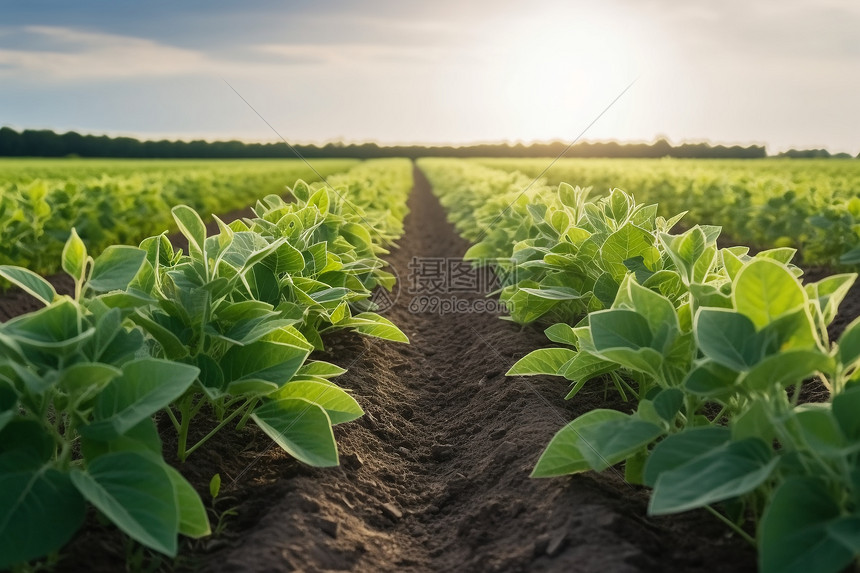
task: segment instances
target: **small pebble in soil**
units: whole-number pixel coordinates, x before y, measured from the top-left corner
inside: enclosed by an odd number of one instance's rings
[[[408,455],[411,453],[409,449],[405,447],[399,447],[398,450],[402,455]]]
[[[329,536],[333,538],[337,538],[338,526],[338,522],[328,519],[323,518],[318,521],[318,523],[320,530]]]
[[[550,538],[548,534],[542,534],[535,539],[534,551],[533,553],[535,557],[540,556],[546,553],[547,548],[549,544]]]
[[[341,454],[341,460],[344,466],[351,468],[356,470],[362,468],[364,464],[363,459],[356,453]]]
[[[449,444],[436,444],[431,447],[431,455],[434,460],[439,461],[443,461],[448,459],[452,457],[454,453],[454,446]]]
[[[546,547],[546,554],[551,557],[557,555],[567,545],[567,531],[561,530],[553,535],[550,539]]]
[[[392,503],[384,503],[381,507],[383,514],[394,520],[398,520],[402,518],[403,514],[401,510],[396,506]]]
[[[497,440],[502,438],[507,434],[507,430],[502,428],[499,428],[490,433],[489,437],[493,440]]]

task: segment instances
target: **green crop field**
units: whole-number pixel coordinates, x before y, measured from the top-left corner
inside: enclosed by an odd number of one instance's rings
[[[650,488],[646,513],[657,516],[702,508],[755,548],[762,571],[777,573],[792,563],[819,558],[814,546],[830,544],[822,570],[837,571],[856,557],[844,539],[860,522],[855,497],[859,435],[854,415],[860,404],[860,318],[837,333],[832,328],[857,274],[836,274],[805,282],[799,261],[843,266],[856,263],[859,162],[783,160],[561,160],[539,178],[551,159],[419,159],[417,180],[409,159],[314,160],[317,173],[298,161],[0,160],[0,278],[37,301],[40,310],[13,312],[21,298],[8,298],[14,317],[0,325],[0,483],[0,504],[11,509],[0,520],[0,568],[49,557],[76,535],[90,506],[153,555],[177,556],[184,539],[212,536],[212,514],[199,490],[207,484],[213,501],[220,494],[220,474],[192,480],[180,470],[220,433],[256,431],[297,462],[318,468],[337,466],[341,461],[335,427],[364,417],[363,396],[338,380],[372,377],[381,366],[352,367],[372,346],[344,364],[326,346],[337,331],[400,344],[440,331],[445,338],[470,334],[451,319],[422,319],[410,304],[399,325],[384,317],[375,295],[401,288],[392,256],[409,270],[408,287],[420,282],[421,254],[446,247],[449,259],[494,272],[504,318],[520,325],[541,325],[549,343],[521,344],[501,370],[501,353],[489,353],[489,373],[563,379],[571,403],[602,393],[606,407],[582,406],[533,460],[532,478],[621,470],[627,483]],[[425,200],[436,201],[435,220],[417,212],[409,224],[425,226],[424,247],[395,253],[410,211],[407,202],[424,179]],[[417,384],[429,385],[424,368],[438,359],[418,348]],[[482,344],[492,316],[466,317]],[[60,271],[73,283],[68,294],[43,275]],[[725,227],[733,240],[760,248],[717,244]],[[244,215],[227,223],[217,215],[252,206]],[[400,368],[416,356],[389,348],[396,356]],[[820,393],[814,406],[801,396],[812,386]],[[465,253],[456,250],[455,229],[470,246]],[[184,251],[166,235],[171,229],[183,236]],[[448,375],[456,387],[470,372]],[[795,543],[800,534],[809,535],[813,545]],[[47,536],[21,536],[37,528]]]
[[[591,408],[558,431],[535,465],[531,476],[543,478],[604,470],[623,462],[627,482],[651,487],[649,515],[669,514],[704,508],[758,548],[761,569],[767,572],[792,571],[798,562],[815,563],[820,570],[839,571],[853,560],[857,552],[839,541],[843,531],[857,531],[856,482],[860,441],[856,416],[860,403],[860,319],[853,321],[835,341],[828,331],[857,274],[837,274],[802,284],[802,270],[791,263],[795,250],[785,246],[750,255],[748,247],[717,247],[720,227],[698,222],[683,232],[673,230],[681,215],[639,200],[619,189],[594,199],[586,189],[562,183],[554,187],[519,173],[488,168],[484,162],[426,158],[420,162],[454,225],[473,245],[464,256],[478,265],[492,265],[505,278],[500,295],[515,323],[541,322],[553,347],[535,349],[511,366],[507,376],[558,376],[571,382],[566,398],[575,400],[586,385],[599,381],[618,392],[626,408]],[[588,167],[602,172],[637,162],[575,162],[565,171],[589,182]],[[801,401],[801,388],[813,378],[825,390],[826,398],[811,405]],[[679,181],[695,179],[683,171],[684,162],[658,162]],[[753,173],[756,167],[733,164],[725,179]],[[737,506],[755,523],[750,536],[737,521]],[[634,175],[616,177],[628,182],[647,173],[645,162]],[[739,505],[719,512],[712,506],[727,500]],[[698,161],[692,165],[717,174],[718,168]],[[824,166],[818,165],[817,181],[826,181]],[[816,548],[831,547],[826,555]]]
[[[852,160],[761,159],[751,160],[687,159],[560,159],[544,175],[546,182],[557,185],[561,181],[584,187],[593,187],[593,195],[604,195],[616,187],[632,194],[639,202],[658,203],[665,212],[689,211],[683,220],[686,224],[705,223],[722,226],[725,235],[734,242],[763,248],[791,246],[799,250],[801,260],[807,264],[845,264],[860,263],[860,242],[860,161]],[[519,171],[531,177],[540,175],[549,165],[548,159],[477,159],[475,163],[507,171]]]
[[[135,244],[145,237],[173,225],[169,210],[175,205],[186,204],[207,217],[213,213],[224,213],[245,207],[267,194],[281,194],[296,178],[312,182],[318,180],[317,174],[301,160],[132,160],[92,159],[0,159],[0,263],[26,266],[40,273],[49,273],[58,271],[58,256],[73,227],[94,253],[111,244]],[[346,170],[357,163],[353,160],[315,160],[314,169],[323,177]]]

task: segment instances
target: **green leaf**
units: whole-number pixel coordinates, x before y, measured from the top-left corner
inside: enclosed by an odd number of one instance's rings
[[[338,327],[343,327],[352,329],[360,334],[396,342],[409,343],[407,336],[395,325],[387,319],[375,313],[369,312],[364,312],[338,323]]]
[[[606,271],[610,273],[615,280],[620,281],[629,272],[623,261],[639,256],[643,257],[643,263],[649,268],[654,268],[655,263],[660,260],[660,253],[653,245],[654,238],[650,233],[628,222],[617,231],[610,235],[600,249],[601,256]]]
[[[146,252],[136,247],[113,245],[106,248],[95,260],[90,278],[87,283],[88,287],[97,292],[106,292],[116,290],[125,290],[140,270],[146,258]]]
[[[552,300],[534,296],[513,285],[510,289],[504,289],[500,298],[507,308],[511,315],[512,319],[521,324],[527,324],[533,322],[545,314],[555,306],[557,302]]]
[[[695,226],[682,234],[675,236],[664,233],[659,234],[661,241],[675,266],[683,278],[686,285],[694,282],[695,266],[705,252],[708,242],[702,227]]]
[[[144,358],[127,363],[123,368],[122,376],[114,380],[100,393],[93,412],[94,422],[81,428],[81,433],[93,439],[110,440],[120,436],[181,396],[190,386],[197,377],[199,371],[196,367],[160,359]]]
[[[273,382],[260,379],[249,378],[231,382],[228,386],[226,393],[235,396],[242,396],[247,398],[260,397],[269,395],[276,391],[281,386]]]
[[[61,257],[61,263],[62,269],[76,281],[82,280],[84,276],[87,259],[87,254],[86,247],[74,228],[72,228],[70,235],[64,246]]]
[[[165,464],[164,468],[173,486],[179,518],[178,532],[191,538],[201,538],[211,534],[209,520],[203,503],[199,495],[187,480],[174,468]]]
[[[738,273],[745,264],[739,255],[735,254],[730,249],[724,248],[719,251],[722,256],[723,265],[730,280],[734,281]]]
[[[270,397],[274,399],[293,398],[301,398],[320,406],[325,410],[329,417],[331,424],[335,425],[355,420],[363,415],[364,411],[353,397],[342,389],[331,383],[297,380],[286,384]]]
[[[606,410],[603,421],[586,425],[580,428],[579,449],[593,471],[600,471],[623,460],[649,444],[664,433],[663,429],[657,425],[613,410]]]
[[[583,472],[592,469],[601,470],[622,460],[660,435],[662,431],[659,427],[614,410],[596,409],[585,414],[568,424],[556,434],[541,456],[531,475],[535,477],[551,477]]]
[[[770,396],[776,386],[781,388],[793,384],[801,382],[819,372],[830,372],[833,368],[833,361],[831,357],[816,350],[793,349],[783,351],[765,358],[751,369],[742,379],[741,384],[749,390],[763,392]]]
[[[296,346],[262,340],[246,346],[235,346],[229,349],[222,358],[220,363],[225,379],[229,383],[244,380],[263,380],[280,386],[287,382],[297,373],[309,354],[307,349]]]
[[[755,437],[728,443],[673,469],[659,473],[649,505],[649,514],[658,515],[681,512],[740,496],[752,491],[768,478],[779,461],[770,446]]]
[[[709,358],[722,365],[737,371],[747,370],[755,363],[754,359],[748,355],[747,349],[749,341],[754,339],[756,332],[754,323],[746,316],[733,311],[722,309],[702,308],[696,315],[694,329],[697,342],[702,352]]]
[[[653,399],[654,408],[660,417],[668,423],[672,423],[683,405],[684,393],[680,390],[676,388],[668,388],[660,391]]]
[[[764,573],[804,573],[811,571],[826,573],[837,573],[844,570],[854,559],[856,549],[848,549],[842,541],[838,525],[841,514],[838,504],[828,495],[826,486],[821,480],[811,477],[790,477],[777,488],[763,514],[759,530],[759,558],[760,570]]]
[[[846,548],[853,552],[856,557],[860,552],[860,515],[855,514],[843,517],[828,524],[827,529],[829,535],[838,541]]]
[[[852,365],[860,359],[860,318],[857,318],[846,327],[839,339],[837,356],[839,360],[844,367],[848,367]]]
[[[324,361],[315,360],[306,362],[297,372],[297,376],[312,376],[324,378],[331,378],[339,376],[345,373],[348,370]]]
[[[135,540],[150,548],[170,556],[176,556],[179,513],[173,484],[165,466],[148,455],[135,452],[115,452],[98,457],[84,470],[74,469],[71,475],[72,481],[82,495],[118,527]]]
[[[652,339],[652,335],[647,319],[633,310],[619,309],[610,309],[589,314],[589,325],[595,347],[599,350],[614,348],[624,348],[637,349],[650,346]]]
[[[567,287],[552,286],[544,287],[538,289],[526,287],[521,287],[520,290],[526,293],[540,298],[559,301],[566,300],[577,300],[583,298],[583,295],[578,292],[574,289]]]
[[[221,486],[221,478],[219,473],[215,473],[211,479],[209,485],[209,490],[210,494],[213,499],[217,498],[220,492]]]
[[[555,343],[564,344],[571,346],[576,346],[577,338],[571,326],[565,323],[556,323],[545,329],[544,332],[548,339]]]
[[[788,264],[793,258],[797,251],[797,249],[789,247],[779,247],[758,252],[755,256],[757,258],[764,258],[774,260],[783,264]]]
[[[557,193],[561,204],[572,208],[576,208],[579,202],[578,199],[578,193],[570,184],[562,182],[559,185]]]
[[[621,222],[625,221],[629,214],[632,204],[632,198],[623,191],[616,188],[611,191],[608,200],[608,204],[611,216],[616,222]]]
[[[144,453],[152,453],[160,458],[162,454],[162,443],[154,419],[150,416],[117,438],[105,441],[90,438],[82,435],[81,442],[81,453],[88,462],[108,453],[123,451],[136,451]]]
[[[276,254],[276,263],[274,271],[278,274],[286,273],[291,274],[301,273],[305,266],[305,262],[301,252],[288,242],[284,242],[277,247]]]
[[[306,203],[310,195],[310,189],[307,183],[302,180],[297,180],[293,188],[289,188],[289,190],[297,200],[301,203]]]
[[[72,484],[69,475],[47,466],[34,469],[16,468],[12,458],[0,455],[0,511],[0,569],[4,569],[45,555],[60,548],[68,542],[83,523],[86,514],[84,500]]]
[[[790,430],[794,432],[800,431],[800,442],[820,455],[837,457],[842,455],[846,440],[830,408],[820,404],[809,404],[797,407],[794,413],[795,425]]]
[[[337,449],[329,417],[322,407],[300,398],[287,398],[279,400],[264,402],[251,416],[261,429],[283,449],[298,460],[309,465],[319,467],[330,467],[339,464]]]
[[[89,391],[94,394],[99,391],[112,380],[122,374],[122,370],[110,365],[101,363],[81,362],[73,365],[61,371],[58,381],[58,386],[71,394],[76,394],[80,392]]]
[[[689,285],[691,295],[695,302],[697,308],[702,307],[707,307],[733,309],[732,301],[730,296],[722,293],[717,287],[712,284],[704,284],[694,283]]]
[[[197,253],[199,257],[203,255],[206,236],[206,229],[204,224],[197,212],[185,205],[177,205],[171,211],[174,219],[181,233],[188,239],[189,245],[189,250],[191,254]]]
[[[756,329],[760,329],[784,314],[802,307],[807,303],[807,297],[805,291],[798,280],[785,265],[770,259],[754,259],[740,270],[734,282],[732,294],[736,310],[751,319]]]
[[[652,348],[645,347],[636,349],[628,348],[608,348],[599,352],[599,356],[606,360],[614,362],[622,366],[630,369],[648,374],[656,379],[661,378],[661,370],[663,363],[663,358],[661,354]]]
[[[603,359],[581,350],[564,368],[562,375],[567,379],[573,381],[586,381],[598,375],[610,372],[618,368],[618,364]],[[565,399],[570,399],[570,395]]]
[[[564,366],[577,356],[577,352],[570,349],[562,348],[548,348],[534,350],[519,360],[506,372],[506,376],[553,375],[558,376],[564,375]]]
[[[689,392],[698,395],[720,399],[735,391],[735,386],[738,376],[738,372],[713,361],[705,360],[699,364],[688,373],[684,381],[684,388]]]
[[[5,265],[0,265],[0,277],[9,281],[47,305],[51,304],[58,295],[50,283],[37,274],[24,268]]]
[[[747,438],[757,438],[766,443],[772,443],[776,431],[772,423],[769,418],[769,413],[766,405],[763,400],[756,400],[750,404],[748,408],[739,414],[732,417],[729,421],[732,437],[736,442]]]
[[[830,324],[836,316],[840,304],[850,290],[857,277],[857,273],[833,275],[825,278],[812,285],[806,285],[807,293],[811,291],[810,298],[816,299],[818,303],[825,324]]]
[[[81,333],[81,308],[70,299],[66,298],[31,313],[20,316],[8,321],[4,325],[6,333],[14,336],[19,344],[47,350],[52,354],[67,354],[79,349],[82,344],[93,337],[96,329],[88,328]]]
[[[680,332],[680,326],[675,308],[671,301],[663,295],[654,292],[628,279],[626,284],[632,309],[645,318],[652,333],[662,333],[661,340],[655,340],[651,343],[653,347],[661,351],[666,347],[671,344]]]
[[[643,484],[653,488],[662,473],[679,467],[729,442],[731,435],[729,430],[722,427],[711,426],[690,428],[680,433],[671,435],[656,445],[647,461],[643,477]]]
[[[835,396],[832,402],[832,411],[837,421],[842,432],[849,441],[856,442],[860,439],[860,418],[857,414],[860,410],[860,387],[855,386]]]
[[[43,424],[36,420],[19,417],[8,422],[0,433],[0,463],[12,470],[17,470],[25,468],[36,469],[56,455],[56,442],[47,432]],[[7,464],[8,460],[11,455],[15,455],[15,464]]]
[[[0,431],[2,431],[8,423],[18,415],[17,406],[18,398],[17,394],[11,386],[4,382],[0,381]]]
[[[138,325],[160,345],[165,357],[172,360],[178,360],[183,358],[189,354],[189,349],[176,334],[166,327],[137,311],[129,317],[131,321]]]

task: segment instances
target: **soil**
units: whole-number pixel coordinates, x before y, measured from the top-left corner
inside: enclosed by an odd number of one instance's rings
[[[94,516],[65,552],[58,571],[117,571],[125,568],[127,559],[162,570],[235,571],[353,571],[357,572],[492,571],[570,572],[575,571],[755,571],[755,551],[707,513],[699,511],[663,518],[647,517],[647,490],[625,484],[619,469],[555,479],[533,480],[528,475],[552,435],[575,416],[597,407],[632,409],[599,383],[585,388],[573,401],[565,402],[566,382],[552,377],[509,378],[504,375],[512,363],[530,350],[550,345],[538,328],[520,327],[491,312],[417,312],[409,286],[413,257],[460,258],[468,246],[453,230],[421,171],[416,170],[405,236],[387,258],[400,277],[401,291],[385,314],[411,337],[409,346],[343,333],[327,339],[328,349],[314,356],[350,369],[336,383],[351,390],[367,413],[357,421],[335,427],[341,458],[340,468],[316,469],[297,463],[251,425],[241,432],[227,428],[179,466],[212,508],[213,525],[223,516],[225,530],[201,541],[186,541],[177,561],[162,560],[132,546]],[[209,479],[217,472],[223,480],[221,496],[213,502],[208,492]],[[161,423],[168,460],[176,445],[168,424]],[[472,307],[486,300],[482,294],[459,292],[456,296]],[[856,290],[847,310],[855,316],[860,310]],[[5,300],[0,303],[0,318],[7,309]]]

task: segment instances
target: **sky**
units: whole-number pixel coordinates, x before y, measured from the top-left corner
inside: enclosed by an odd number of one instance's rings
[[[662,136],[674,142],[707,140],[727,144],[765,144],[771,153],[794,147],[860,153],[860,3],[856,0],[566,0],[345,1],[195,0],[181,2],[0,0],[0,125],[148,138],[278,140],[266,121],[289,142],[361,141],[462,144],[475,142],[573,140],[582,134],[585,140],[651,141]]]

